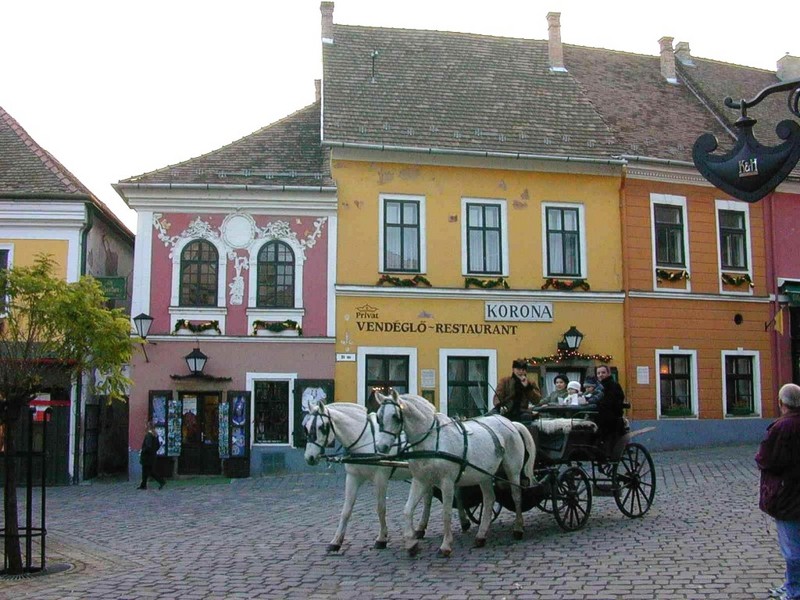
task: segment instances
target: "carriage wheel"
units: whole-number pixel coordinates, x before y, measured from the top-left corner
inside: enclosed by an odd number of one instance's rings
[[[483,505],[482,501],[475,505],[465,508],[465,511],[470,521],[479,526]],[[498,517],[503,507],[498,501],[494,501],[492,508],[492,522],[494,522]]]
[[[544,512],[549,514],[554,512],[553,511],[552,498],[548,497],[543,497],[536,503],[536,507],[540,510]]]
[[[619,462],[614,466],[613,479],[614,497],[619,510],[628,517],[635,518],[643,516],[651,507],[656,489],[656,474],[653,461],[648,451],[641,445],[637,443],[629,443],[624,448]]]
[[[579,467],[570,467],[561,473],[553,485],[553,491],[552,504],[554,517],[561,528],[566,531],[575,531],[581,529],[586,523],[590,514],[592,503],[590,480],[585,471]]]

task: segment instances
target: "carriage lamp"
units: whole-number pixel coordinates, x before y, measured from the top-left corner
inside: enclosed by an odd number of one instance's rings
[[[185,356],[186,363],[190,371],[193,376],[202,376],[208,357],[196,347],[189,354]]]
[[[147,355],[144,342],[146,339],[154,319],[149,314],[141,313],[132,319],[138,336],[144,341],[141,344],[146,361],[149,362],[149,359]]]
[[[559,349],[571,351],[578,351],[584,336],[573,324],[569,330],[564,333],[562,340],[558,345]]]

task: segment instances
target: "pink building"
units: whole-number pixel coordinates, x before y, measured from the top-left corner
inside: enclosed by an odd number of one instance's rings
[[[115,189],[138,214],[132,312],[145,326],[147,343],[132,361],[129,436],[130,476],[139,474],[138,452],[147,420],[153,420],[162,442],[159,468],[170,474],[219,474],[244,476],[299,468],[303,454],[294,448],[305,444],[300,423],[310,397],[333,401],[334,293],[336,254],[336,192],[319,144],[319,102],[209,154],[120,182]]]

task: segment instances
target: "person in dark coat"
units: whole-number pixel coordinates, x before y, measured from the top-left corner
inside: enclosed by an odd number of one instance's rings
[[[800,386],[786,383],[778,392],[781,416],[768,426],[766,438],[760,444],[755,460],[760,472],[760,489],[759,508],[775,519],[779,545],[786,564],[784,586],[771,591],[777,598],[800,599]]]
[[[498,412],[513,421],[531,420],[530,408],[541,400],[541,394],[537,385],[527,378],[527,361],[518,358],[512,362],[512,375],[504,378],[499,382],[493,399],[494,411]]]
[[[624,428],[623,413],[623,407],[625,399],[625,395],[620,384],[611,377],[611,369],[605,365],[601,365],[596,368],[596,375],[603,389],[603,393],[596,403],[598,413],[596,420],[601,439],[607,438],[621,434]]]
[[[157,453],[161,445],[157,434],[151,420],[146,423],[146,433],[144,437],[140,454],[140,463],[142,467],[142,479],[138,489],[147,489],[147,480],[151,477],[159,483],[159,490],[164,487],[166,481],[157,475],[153,469],[155,465]]]

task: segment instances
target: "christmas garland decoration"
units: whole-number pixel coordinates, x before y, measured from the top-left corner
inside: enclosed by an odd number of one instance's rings
[[[501,287],[504,289],[509,289],[509,285],[502,276],[494,280],[483,280],[471,277],[465,278],[465,283],[464,287],[467,288],[472,285],[484,289],[491,289]]]
[[[610,363],[613,359],[613,355],[591,354],[583,354],[573,350],[565,350],[559,349],[556,354],[545,356],[534,356],[522,359],[533,366],[544,364],[560,363],[571,360],[581,360],[598,361],[604,363]]]
[[[755,286],[749,274],[739,275],[734,275],[726,273],[722,273],[721,278],[722,282],[727,285],[738,286],[747,283],[751,288]]]
[[[558,290],[566,290],[571,291],[579,288],[585,291],[590,291],[590,286],[587,281],[583,279],[565,280],[561,280],[553,278],[547,278],[541,288],[543,291],[552,287]]]
[[[655,274],[656,272],[657,280],[659,283],[663,280],[674,282],[684,280],[690,280],[690,275],[686,270],[682,270],[674,271],[662,269],[656,269]]]
[[[221,331],[219,327],[219,321],[215,320],[209,321],[203,321],[196,324],[191,323],[189,320],[183,319],[179,319],[176,323],[173,333],[176,333],[180,330],[187,329],[194,333],[198,333],[210,330],[214,330],[221,335]]]
[[[381,286],[385,284],[389,284],[400,287],[416,287],[420,285],[424,285],[431,288],[431,284],[428,279],[421,275],[416,275],[409,279],[404,279],[386,274],[383,274],[377,282],[377,285]]]
[[[302,328],[295,321],[287,319],[287,320],[280,322],[274,322],[259,320],[255,320],[253,323],[253,335],[257,335],[257,331],[262,330],[267,330],[276,333],[288,330],[297,330],[298,335],[302,335]]]

